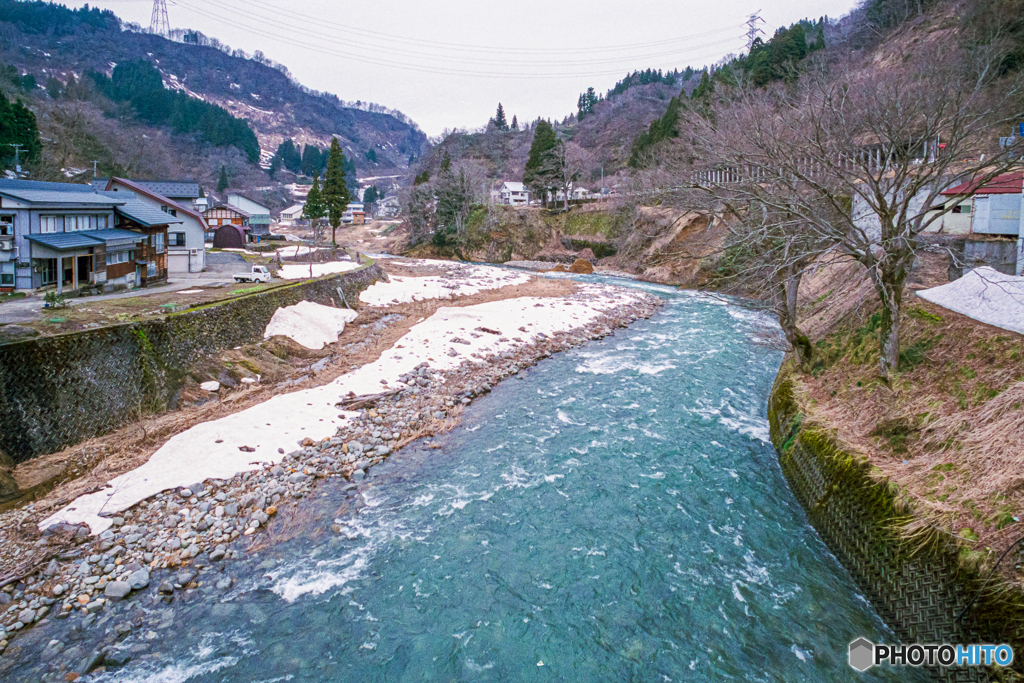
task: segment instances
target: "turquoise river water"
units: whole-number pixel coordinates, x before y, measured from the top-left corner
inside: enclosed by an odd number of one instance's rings
[[[654,317],[573,351],[557,355],[501,385],[467,409],[462,427],[438,440],[439,450],[416,444],[379,465],[355,491],[331,482],[321,486],[322,496],[302,503],[311,520],[299,535],[229,568],[238,586],[217,604],[201,601],[166,608],[174,626],[159,633],[158,656],[144,656],[99,677],[105,681],[304,681],[906,681],[910,672],[856,674],[846,663],[847,644],[858,636],[893,638],[815,533],[788,487],[768,438],[765,404],[782,355],[756,340],[772,323],[757,314],[701,295],[642,285],[668,301]]]

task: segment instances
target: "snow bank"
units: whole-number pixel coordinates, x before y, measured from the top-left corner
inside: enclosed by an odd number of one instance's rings
[[[312,277],[317,277],[329,274],[346,272],[360,268],[359,264],[351,261],[316,263],[312,264]],[[294,280],[308,278],[310,277],[310,264],[292,263],[284,263],[278,273],[278,276],[287,280]]]
[[[458,267],[441,276],[414,277],[390,276],[390,282],[377,282],[360,293],[360,301],[372,305],[379,306],[431,299],[448,299],[458,296],[475,294],[484,290],[501,288],[506,286],[524,284],[530,281],[529,275],[488,266]]]
[[[917,296],[938,305],[962,314],[975,320],[1018,333],[1024,334],[1024,278],[1004,274],[985,266],[972,270],[956,281],[937,287],[917,292]]]
[[[380,392],[384,378],[390,387],[404,386],[396,379],[426,360],[434,369],[447,370],[463,362],[514,348],[539,337],[582,327],[607,310],[637,301],[644,293],[601,285],[585,285],[571,298],[518,298],[462,307],[443,307],[417,325],[377,360],[342,376],[328,385],[278,396],[243,411],[193,427],[172,437],[142,466],[111,480],[105,489],[82,496],[41,523],[42,530],[58,522],[87,523],[95,535],[110,527],[111,521],[99,514],[114,514],[160,492],[211,478],[227,479],[242,471],[258,469],[262,463],[277,463],[306,437],[317,441],[334,435],[344,416],[334,405],[348,394],[363,395]],[[247,452],[238,450],[244,446],[254,450]]]
[[[302,301],[295,305],[277,309],[265,330],[264,340],[276,335],[283,335],[310,349],[322,349],[326,343],[335,343],[347,323],[353,321],[357,315],[355,311],[330,307],[307,301]]]
[[[316,250],[316,249],[303,245],[297,245],[295,246],[290,246],[277,249],[275,253],[279,257],[293,257],[301,255],[304,255]]]

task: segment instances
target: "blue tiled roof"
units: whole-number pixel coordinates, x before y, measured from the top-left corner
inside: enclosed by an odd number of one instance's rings
[[[117,213],[121,214],[146,227],[160,225],[183,224],[183,220],[138,199],[130,199],[116,209]],[[123,197],[125,193],[116,193]],[[116,195],[112,192],[105,195]]]
[[[25,237],[29,240],[59,251],[86,247],[94,247],[104,244],[115,245],[143,241],[146,237],[138,232],[114,228],[110,229],[59,233],[31,234]]]
[[[85,247],[95,247],[102,243],[102,240],[94,239],[88,236],[89,232],[72,232],[70,233],[61,233],[31,234],[26,236],[28,240],[42,244],[55,250],[67,250]]]
[[[91,193],[95,190],[91,185],[24,180],[6,179],[0,177],[0,190],[9,190],[13,191],[22,190],[42,190]]]
[[[86,232],[85,234],[95,239],[108,243],[114,243],[128,241],[140,241],[146,238],[140,233],[123,229],[113,228],[111,229],[106,229]]]
[[[58,206],[68,208],[98,208],[111,209],[123,203],[123,200],[100,195],[94,192],[87,186],[74,186],[68,185],[68,187],[84,187],[89,188],[84,192],[78,190],[30,189],[10,188],[0,184],[0,195],[11,197],[17,200],[37,205]],[[54,183],[44,183],[48,185],[59,185]]]

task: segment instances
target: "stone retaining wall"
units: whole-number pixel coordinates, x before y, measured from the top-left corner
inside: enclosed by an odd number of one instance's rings
[[[259,340],[276,309],[306,300],[339,306],[356,302],[360,291],[386,276],[377,265],[372,264],[351,272],[276,288],[207,305],[156,319],[55,336],[32,339],[0,345],[0,451],[17,462],[56,451],[89,438],[105,434],[146,414],[172,408],[190,368],[201,358],[220,351]]]
[[[795,385],[788,364],[783,366],[769,402],[770,437],[780,456],[782,470],[813,525],[891,629],[904,643],[1008,643],[1016,647],[1015,669],[1019,669],[1024,639],[1024,599],[1020,590],[1007,590],[997,579],[986,586],[976,572],[958,560],[959,550],[951,538],[939,532],[911,544],[896,531],[909,519],[895,485],[869,477],[870,466],[862,457],[842,451],[829,433],[812,422],[794,389]],[[989,681],[989,674],[981,668],[936,668],[933,672],[937,680],[962,682]],[[976,594],[978,598],[959,623],[956,618]]]

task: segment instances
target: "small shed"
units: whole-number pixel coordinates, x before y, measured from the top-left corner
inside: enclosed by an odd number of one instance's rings
[[[219,248],[246,249],[246,238],[245,229],[241,226],[230,224],[219,227],[214,233],[213,248]]]

